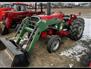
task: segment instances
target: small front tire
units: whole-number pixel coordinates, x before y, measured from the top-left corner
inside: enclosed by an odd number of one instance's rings
[[[51,53],[57,51],[59,48],[61,43],[59,42],[61,42],[61,38],[57,35],[53,35],[53,37],[52,35],[48,42],[47,49],[49,53]]]

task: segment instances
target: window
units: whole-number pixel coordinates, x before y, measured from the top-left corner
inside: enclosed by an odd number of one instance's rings
[[[26,11],[27,6],[25,5],[17,5],[19,4],[13,6],[16,10],[17,11]]]
[[[11,8],[13,6],[10,4],[3,4],[2,7],[5,8]]]

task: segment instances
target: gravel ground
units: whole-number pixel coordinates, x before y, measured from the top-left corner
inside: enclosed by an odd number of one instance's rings
[[[66,39],[62,45],[61,45],[59,50],[54,53],[50,54],[50,52],[49,54],[46,48],[46,44],[42,41],[41,40],[36,43],[38,47],[35,47],[33,50],[31,55],[29,68],[32,67],[62,67],[67,68],[71,67],[76,68],[81,68],[85,67],[80,64],[78,59],[75,59],[76,56],[78,56],[78,55],[74,55],[74,58],[73,55],[70,59],[69,56],[73,53],[68,54],[70,55],[66,55],[68,50],[70,50],[70,53],[71,51],[73,52],[73,48],[79,45],[80,48],[81,48],[81,50],[81,53],[83,49],[84,49],[86,48],[82,48],[81,47],[83,46],[79,44],[82,43],[82,44],[84,43],[80,41],[84,40],[86,43],[88,39],[91,35],[89,32],[90,31],[89,29],[91,26],[91,24],[89,24],[91,20],[87,20],[90,19],[91,19],[91,9],[89,8],[79,8],[81,9],[77,8],[72,8],[74,9],[66,8],[67,9],[61,8],[63,9],[55,9],[57,10],[53,9],[55,10],[53,11],[60,10],[66,14],[69,14],[74,12],[75,13],[81,12],[81,14],[82,12],[81,17],[85,18],[86,21],[85,22],[87,23],[85,29],[85,31],[83,35],[82,39],[81,39],[78,41],[73,41],[67,38],[66,37],[67,41]],[[0,51],[0,67],[10,67],[11,61],[6,54],[5,51]],[[6,37],[10,38],[14,36],[15,35],[14,31],[13,33],[11,33],[5,36],[0,36],[1,37]],[[63,52],[66,52],[66,54],[63,54]],[[89,40],[91,39],[89,38]],[[78,51],[77,53],[79,53]]]

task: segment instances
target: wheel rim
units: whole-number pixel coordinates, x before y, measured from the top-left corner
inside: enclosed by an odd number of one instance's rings
[[[59,46],[60,42],[59,44],[59,40],[55,41],[54,41],[52,45],[53,45],[52,50],[53,48],[53,51],[57,50]]]

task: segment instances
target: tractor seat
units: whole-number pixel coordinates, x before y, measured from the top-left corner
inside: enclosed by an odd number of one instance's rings
[[[65,15],[64,17],[64,21],[68,21],[70,18],[70,16],[69,15]]]

